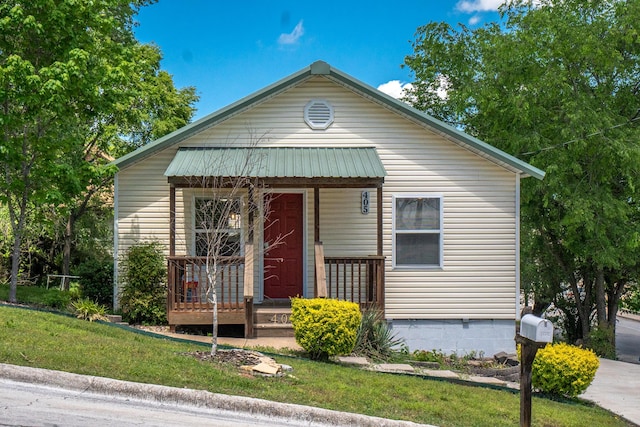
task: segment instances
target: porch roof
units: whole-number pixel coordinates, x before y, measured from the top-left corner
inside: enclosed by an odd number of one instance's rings
[[[215,176],[222,177],[235,177],[239,176],[264,179],[281,178],[333,178],[383,180],[386,175],[384,167],[374,147],[281,147],[259,148],[247,147],[243,148],[199,147],[184,147],[179,149],[165,172],[170,181],[174,178]]]

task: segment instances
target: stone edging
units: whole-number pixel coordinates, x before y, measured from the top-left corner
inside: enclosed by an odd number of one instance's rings
[[[502,387],[512,390],[519,390],[519,383],[515,382],[506,381],[493,377],[488,377],[477,375],[454,372],[449,370],[427,369],[428,368],[415,367],[409,364],[372,364],[364,357],[356,357],[350,356],[348,357],[339,357],[335,360],[341,364],[347,366],[351,366],[378,372],[424,376],[434,378],[460,381],[482,385]]]

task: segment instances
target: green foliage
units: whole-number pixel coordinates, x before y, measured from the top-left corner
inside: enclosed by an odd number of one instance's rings
[[[120,298],[120,307],[122,311],[123,318],[130,323],[155,324],[161,324],[166,323],[166,266],[162,246],[159,242],[141,243],[131,246],[124,255],[122,264],[123,268],[122,287]]]
[[[625,309],[636,313],[640,313],[640,287],[638,284],[634,284],[621,299],[621,306]]]
[[[362,318],[357,332],[356,343],[352,353],[362,356],[371,358],[375,360],[390,360],[398,347],[403,343],[403,339],[397,339],[388,324],[385,320],[382,312],[377,309],[367,309],[362,314]]]
[[[615,332],[613,327],[603,326],[596,326],[590,333],[588,343],[588,347],[592,349],[598,356],[614,360],[616,359],[615,338]]]
[[[351,353],[356,343],[356,335],[362,317],[358,305],[352,302],[318,298],[314,299],[292,298],[291,303],[292,308],[291,321],[294,329],[296,341],[314,360],[324,360],[331,356]]]
[[[65,291],[61,291],[56,288],[48,289],[38,286],[19,286],[17,289],[17,301],[23,304],[27,304],[39,307],[46,307],[63,311],[67,309],[72,299],[71,293]],[[8,301],[10,287],[8,283],[0,284],[0,301]]]
[[[444,364],[446,362],[447,356],[440,351],[434,349],[430,351],[424,350],[416,350],[411,354],[412,358],[418,361],[429,362],[435,362],[440,364]]]
[[[134,18],[139,9],[154,0],[98,0],[89,2],[36,0],[25,1],[9,0],[0,2],[0,133],[0,152],[3,164],[0,186],[0,203],[9,210],[10,242],[0,241],[0,251],[11,250],[12,281],[9,300],[15,300],[18,272],[30,229],[38,229],[37,217],[45,217],[44,230],[37,231],[33,240],[47,242],[51,249],[46,260],[51,265],[62,247],[63,273],[68,274],[75,238],[75,223],[92,208],[92,199],[104,198],[115,170],[109,160],[189,123],[194,111],[193,104],[197,99],[194,88],[176,89],[170,75],[160,69],[161,53],[156,46],[138,43],[133,32]],[[52,243],[63,238],[64,244]]]
[[[72,301],[76,301],[82,298],[83,296],[82,289],[80,284],[81,283],[73,281],[75,282],[70,282],[69,286],[69,290],[68,292]]]
[[[70,294],[66,291],[61,291],[57,289],[50,289],[42,295],[40,302],[43,306],[51,308],[57,310],[67,310],[72,299]]]
[[[574,397],[584,392],[593,380],[599,365],[599,361],[596,355],[592,350],[584,349],[564,343],[548,344],[537,352],[532,369],[532,385],[544,392],[556,395]]]
[[[82,289],[83,296],[102,305],[111,307],[113,303],[113,263],[111,260],[107,261],[101,261],[97,259],[89,259],[78,265],[75,270],[75,274],[79,276]]]
[[[86,320],[91,322],[97,320],[107,320],[106,315],[107,311],[106,307],[95,302],[87,298],[83,298],[72,303],[72,305],[75,311],[76,315],[79,319]]]

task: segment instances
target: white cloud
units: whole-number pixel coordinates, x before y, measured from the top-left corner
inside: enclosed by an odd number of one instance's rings
[[[279,36],[278,41],[279,45],[291,45],[297,43],[304,34],[303,20],[300,20],[291,33],[284,33]]]
[[[403,83],[398,80],[393,80],[386,83],[379,85],[377,89],[384,93],[393,97],[393,98],[400,99],[406,95],[406,91],[411,89],[413,86],[409,83]]]
[[[468,21],[469,25],[473,26],[477,24],[481,21],[482,17],[478,14],[474,14]]]
[[[461,0],[456,4],[456,9],[460,11],[469,13],[478,12],[497,11],[500,6],[505,3],[505,0]]]

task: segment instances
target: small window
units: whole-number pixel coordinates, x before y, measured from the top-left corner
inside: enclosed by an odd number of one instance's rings
[[[241,203],[238,198],[220,198],[216,199],[196,198],[194,205],[195,256],[241,256],[242,237]]]
[[[443,254],[442,195],[408,195],[406,196],[394,196],[393,201],[393,267],[429,268],[442,267]]]
[[[332,105],[328,102],[324,100],[312,100],[307,103],[304,109],[304,120],[311,129],[326,129],[333,123],[334,117],[334,113]]]

